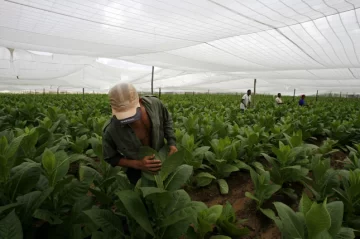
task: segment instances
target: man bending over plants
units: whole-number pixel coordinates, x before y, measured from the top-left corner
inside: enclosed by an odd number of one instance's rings
[[[136,184],[141,177],[141,171],[156,173],[161,169],[161,161],[155,159],[155,155],[149,155],[142,158],[139,155],[141,146],[148,146],[158,151],[165,145],[165,138],[170,149],[169,154],[177,153],[176,140],[173,129],[173,122],[171,116],[166,108],[159,99],[154,96],[147,96],[139,98],[137,91],[133,85],[125,83],[121,83],[116,85],[110,89],[109,94],[110,103],[112,110],[112,118],[105,126],[103,130],[103,148],[104,160],[113,166],[119,166],[127,168],[126,174],[132,184]]]

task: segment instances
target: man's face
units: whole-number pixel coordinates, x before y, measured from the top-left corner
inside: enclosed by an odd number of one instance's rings
[[[248,91],[247,94],[249,97],[251,95],[251,91]]]

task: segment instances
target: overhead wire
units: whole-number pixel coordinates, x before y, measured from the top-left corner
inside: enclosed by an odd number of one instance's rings
[[[303,2],[310,8],[314,11],[319,13],[323,15],[326,21],[334,35],[335,35],[341,44],[345,54],[347,58],[350,63],[351,64],[353,65],[346,51],[343,43],[336,33],[335,32],[328,19],[326,15],[322,12],[315,9],[306,2],[304,0],[300,0]]]
[[[334,10],[338,13],[339,17],[341,23],[343,28],[344,28],[346,33],[350,40],[352,44],[354,51],[358,64],[360,64],[357,51],[355,46],[354,43],[354,42],[348,31],[343,22],[341,15],[337,9],[330,6],[323,0],[321,1],[323,1],[325,5]]]
[[[296,46],[296,47],[310,58],[316,62],[320,65],[323,65],[319,62],[306,52],[298,45],[293,41],[286,36],[274,26],[271,25],[252,18],[232,9],[228,8],[228,7],[217,2],[213,0],[207,0],[219,6],[232,12],[240,15],[248,19],[264,25],[268,26],[279,33],[289,41]],[[235,1],[244,6],[243,4],[236,0]],[[265,15],[260,14],[263,16]],[[248,6],[247,8],[249,8]],[[267,32],[266,30],[265,32]]]
[[[255,0],[257,1],[264,6],[280,15],[281,16],[285,18],[290,19],[298,23],[308,35],[310,35],[304,28],[301,23],[301,22],[294,18],[285,16],[285,15],[271,7],[259,0]],[[306,44],[308,48],[312,49],[313,52],[322,60],[323,60],[322,57],[319,56],[317,52],[313,49],[311,45],[310,45],[301,38],[299,36],[291,27],[288,27],[294,35],[295,35],[300,39]],[[282,3],[282,1],[280,0],[279,1]],[[286,6],[288,5],[283,4]],[[326,65],[321,64],[324,66]],[[304,50],[305,52],[305,49]]]

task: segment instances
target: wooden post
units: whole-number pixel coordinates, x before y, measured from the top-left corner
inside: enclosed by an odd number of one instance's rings
[[[152,72],[151,85],[151,93],[153,96],[153,86],[154,72],[154,66],[152,66]]]
[[[255,78],[254,80],[254,89],[253,98],[251,104],[252,102],[253,107],[255,107],[255,102],[256,88],[256,84],[257,80]]]
[[[161,86],[159,89],[159,100],[161,97]]]
[[[295,90],[294,88],[293,101],[295,101],[296,88]]]
[[[317,89],[316,98],[316,103],[318,100],[318,91]]]

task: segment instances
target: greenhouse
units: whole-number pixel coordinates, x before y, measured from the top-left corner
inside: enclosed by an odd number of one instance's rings
[[[0,0],[0,238],[17,239],[54,238],[59,239],[260,239],[347,239],[360,238],[360,0]]]

